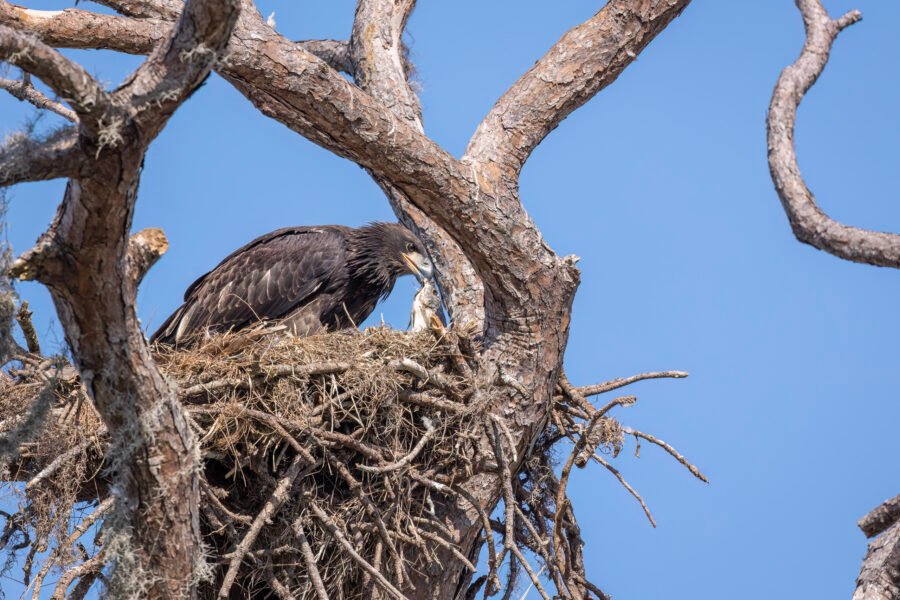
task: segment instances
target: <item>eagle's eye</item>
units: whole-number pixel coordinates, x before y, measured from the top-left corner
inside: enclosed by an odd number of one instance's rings
[[[406,251],[410,253],[415,252],[416,250],[415,244],[411,243],[413,242],[408,242],[406,246]]]

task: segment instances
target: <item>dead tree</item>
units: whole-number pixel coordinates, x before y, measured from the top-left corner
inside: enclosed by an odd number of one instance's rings
[[[569,31],[503,95],[478,127],[461,159],[454,158],[426,136],[401,38],[415,0],[359,0],[350,40],[291,41],[278,34],[246,0],[96,0],[120,13],[115,17],[78,9],[53,12],[26,9],[0,0],[0,58],[22,69],[23,80],[0,82],[9,93],[74,122],[43,139],[19,135],[0,146],[0,186],[67,177],[67,190],[51,229],[11,267],[13,275],[49,286],[78,372],[40,356],[35,347],[15,351],[22,367],[11,383],[35,391],[32,410],[4,436],[6,453],[19,452],[13,477],[38,490],[76,456],[98,460],[105,475],[91,479],[95,511],[62,540],[72,547],[94,520],[105,518],[103,547],[65,572],[55,595],[82,594],[98,579],[109,579],[109,590],[160,597],[193,596],[215,583],[212,595],[228,597],[241,585],[262,595],[328,597],[335,564],[351,564],[361,591],[377,597],[445,598],[512,593],[520,573],[546,598],[547,577],[559,596],[574,599],[605,596],[584,574],[581,537],[565,488],[571,471],[593,460],[608,469],[644,504],[598,448],[617,454],[625,434],[658,445],[703,478],[674,448],[651,435],[621,426],[608,412],[636,401],[629,395],[596,407],[586,399],[648,377],[683,377],[683,372],[656,373],[584,387],[571,386],[562,372],[572,302],[578,286],[577,256],[559,257],[547,245],[519,201],[519,173],[533,150],[563,119],[612,82],[691,0],[611,0],[593,17]],[[259,111],[323,147],[364,167],[384,191],[396,214],[425,241],[439,269],[438,285],[455,326],[440,336],[438,359],[402,337],[353,354],[353,361],[310,361],[297,371],[295,358],[313,351],[307,346],[291,347],[292,364],[263,363],[258,353],[239,370],[196,380],[195,361],[244,350],[256,342],[222,340],[191,358],[152,355],[138,327],[134,294],[143,273],[165,249],[164,237],[149,232],[128,238],[144,153],[167,119],[212,69],[238,89]],[[264,468],[249,458],[236,465],[256,477],[266,495],[245,514],[210,481],[237,429],[241,440],[271,448]],[[123,85],[111,93],[52,48],[106,48],[150,57]],[[379,440],[356,428],[349,433],[324,426],[320,415],[354,411],[380,420],[388,399],[405,406],[403,439]],[[21,443],[42,435],[86,405],[97,411],[90,437],[42,457]],[[792,198],[792,179],[779,176],[779,133],[790,142],[791,108],[803,93],[777,91],[770,124],[776,185],[783,198]],[[255,409],[253,392],[263,386],[267,394],[283,383],[304,391],[303,423],[276,411]],[[347,523],[317,495],[323,488],[344,490],[347,504],[368,515],[367,523]],[[289,546],[257,547],[259,539],[273,540],[271,522],[296,503]],[[400,387],[366,389],[378,402],[361,405],[357,394],[363,366],[371,384],[388,370]],[[389,497],[419,499],[422,513],[387,514],[375,491]],[[574,444],[558,476],[548,462],[548,451],[562,439]],[[442,426],[464,440],[452,453],[436,448]],[[213,531],[223,543],[206,562],[201,548]],[[488,549],[488,573],[478,576],[472,566],[483,546]],[[31,85],[30,75],[46,83],[61,101],[47,98]],[[26,528],[11,515],[2,542]],[[199,445],[194,428],[207,440],[222,435],[222,448]],[[297,561],[286,569],[272,557],[296,551]],[[779,97],[786,97],[788,120],[779,125]],[[456,468],[451,474],[424,467],[434,464]],[[819,3],[800,1],[806,13]],[[502,519],[491,514],[502,503]]]
[[[863,15],[855,9],[836,19],[830,17],[820,0],[796,0],[806,31],[806,38],[801,54],[793,64],[784,69],[775,87],[769,109],[767,123],[769,165],[772,179],[797,240],[846,260],[878,266],[900,268],[900,234],[877,232],[846,225],[833,220],[821,210],[801,175],[794,143],[794,130],[797,110],[802,99],[825,69],[833,43],[844,29],[860,21]],[[858,578],[854,600],[879,600],[900,598],[900,525],[889,526],[898,518],[894,499],[893,521],[878,528],[868,528],[862,524],[881,513],[884,505],[862,520],[860,525],[867,537],[882,535],[871,543]]]

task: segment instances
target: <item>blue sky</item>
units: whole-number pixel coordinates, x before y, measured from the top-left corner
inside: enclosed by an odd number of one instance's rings
[[[633,387],[640,403],[617,414],[628,425],[654,434],[676,446],[711,478],[710,486],[698,482],[665,454],[644,444],[640,460],[627,451],[615,463],[646,499],[660,527],[651,529],[637,504],[608,473],[595,469],[576,473],[571,488],[585,537],[588,571],[604,590],[621,599],[849,598],[866,544],[854,521],[899,489],[897,425],[900,421],[900,272],[844,262],[795,242],[768,176],[764,130],[765,111],[776,76],[800,52],[803,26],[792,1],[697,1],[613,85],[562,124],[535,153],[522,174],[522,200],[557,253],[582,256],[583,282],[576,301],[565,368],[579,385],[660,368],[688,370],[688,380],[646,382]],[[355,224],[392,217],[386,201],[361,169],[320,149],[260,114],[215,75],[176,115],[148,153],[134,228],[163,227],[172,247],[143,283],[139,309],[145,324],[152,329],[177,305],[186,286],[237,246],[262,233],[288,224]],[[863,227],[900,232],[900,206],[895,179],[900,162],[898,3],[884,0],[826,0],[832,15],[859,7],[865,19],[841,35],[825,73],[800,110],[797,139],[801,168],[824,209],[841,221]],[[458,2],[422,2],[410,22],[412,57],[417,64],[427,133],[458,156],[480,120],[503,91],[565,31],[593,14],[603,3],[577,0]],[[259,1],[263,13],[276,12],[279,30],[294,38],[347,37],[355,4],[349,0],[322,2]],[[61,196],[62,182],[22,185],[11,192],[9,237],[16,251],[25,251],[48,223]],[[101,79],[116,84],[139,59],[105,53],[71,52]],[[44,289],[24,283],[19,292],[32,303],[47,346],[61,339]],[[414,282],[405,280],[373,316],[405,328]],[[0,96],[0,130],[15,131],[32,112],[16,101]],[[73,3],[46,0],[28,7],[57,9]]]

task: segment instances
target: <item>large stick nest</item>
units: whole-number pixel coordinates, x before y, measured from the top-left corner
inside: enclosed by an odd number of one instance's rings
[[[474,383],[478,366],[472,341],[452,332],[405,333],[376,327],[363,333],[340,333],[299,339],[257,332],[219,336],[189,350],[156,349],[157,364],[177,386],[200,443],[204,467],[201,489],[202,524],[209,550],[207,578],[201,585],[202,596],[328,598],[405,597],[415,579],[441,572],[448,553],[474,573],[479,556],[465,556],[452,523],[446,521],[441,506],[457,504],[480,514],[488,553],[488,573],[474,579],[468,593],[513,590],[521,570],[544,597],[549,597],[529,559],[538,561],[562,597],[603,596],[585,577],[580,535],[565,488],[572,465],[582,466],[592,457],[611,468],[598,453],[619,453],[625,431],[615,420],[597,411],[564,381],[549,424],[529,456],[517,457],[515,435],[491,409],[501,394],[517,393],[515,382]],[[44,359],[32,353],[20,357],[21,366],[0,377],[0,430],[19,453],[2,480],[29,482],[19,493],[19,512],[7,515],[0,543],[11,554],[24,552],[24,579],[38,591],[52,568],[62,572],[55,594],[81,597],[96,581],[105,579],[113,551],[100,524],[112,507],[107,433],[65,359]],[[478,473],[492,473],[502,477],[504,508],[495,518],[458,484]],[[553,472],[552,448],[562,438],[576,442],[560,478]]]

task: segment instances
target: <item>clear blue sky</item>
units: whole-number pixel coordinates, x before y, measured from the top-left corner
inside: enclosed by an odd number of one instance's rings
[[[556,252],[582,256],[583,283],[575,304],[566,368],[574,383],[589,383],[648,370],[683,369],[692,373],[688,380],[647,382],[634,387],[640,403],[617,414],[625,423],[668,440],[710,476],[711,485],[701,484],[659,450],[645,445],[639,460],[627,451],[615,463],[649,503],[660,528],[650,528],[639,507],[608,473],[596,469],[577,473],[571,488],[587,544],[587,570],[605,591],[622,600],[684,599],[849,598],[866,544],[854,521],[900,488],[897,427],[900,422],[900,272],[844,262],[795,242],[768,176],[764,130],[765,111],[776,76],[798,54],[804,31],[793,1],[696,1],[613,85],[562,124],[536,152],[523,173],[522,199]],[[162,226],[172,247],[143,283],[139,311],[152,329],[177,305],[186,286],[234,248],[266,231],[291,224],[358,223],[392,217],[385,199],[361,169],[320,149],[259,113],[216,75],[177,114],[148,153],[134,228]],[[900,164],[900,78],[898,74],[900,4],[883,0],[827,0],[832,15],[859,7],[865,20],[842,34],[826,72],[801,109],[797,139],[802,169],[823,207],[835,218],[862,227],[900,231],[900,205],[895,178]],[[601,1],[422,1],[410,23],[412,56],[418,66],[427,132],[456,156],[497,97],[565,31],[600,9]],[[275,9],[279,30],[294,38],[347,37],[354,2],[259,1],[265,15]],[[19,253],[29,247],[51,218],[64,188],[62,182],[18,186],[12,193],[9,238]],[[115,85],[138,60],[105,53],[73,52],[93,73]],[[37,285],[20,285],[21,295],[32,302],[47,345],[60,338],[45,291]],[[380,309],[388,323],[405,328],[414,282],[406,280]],[[0,129],[15,131],[31,111],[5,96],[0,99]],[[65,8],[73,2],[26,2],[32,8]]]

